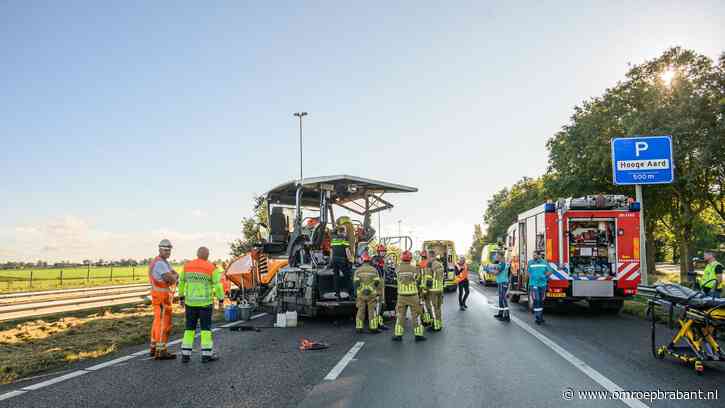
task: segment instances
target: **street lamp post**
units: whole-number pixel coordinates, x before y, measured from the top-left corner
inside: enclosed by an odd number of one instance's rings
[[[303,117],[308,115],[308,113],[306,112],[297,112],[292,115],[299,118],[299,135],[300,143],[299,141],[300,155],[300,181],[301,183],[303,177],[302,162],[302,119]]]

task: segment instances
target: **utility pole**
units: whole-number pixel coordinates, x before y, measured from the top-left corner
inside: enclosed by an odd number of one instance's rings
[[[402,236],[401,233],[401,226],[402,220],[398,220],[398,235],[399,237]]]
[[[303,128],[302,121],[303,117],[308,115],[308,113],[306,112],[296,112],[292,115],[299,118],[299,138],[300,160],[300,182],[302,181],[303,177],[303,166],[302,162],[303,158],[302,141]]]

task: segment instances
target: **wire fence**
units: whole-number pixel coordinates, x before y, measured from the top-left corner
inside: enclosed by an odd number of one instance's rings
[[[46,268],[28,269],[0,270],[0,292],[9,292],[21,290],[36,290],[69,287],[90,286],[113,283],[125,283],[144,282],[148,281],[147,265],[134,266],[75,267],[63,268]]]

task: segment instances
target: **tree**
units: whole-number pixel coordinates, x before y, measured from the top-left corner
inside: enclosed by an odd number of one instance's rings
[[[487,231],[485,236],[484,243],[493,243],[504,237],[509,226],[517,220],[518,214],[536,206],[543,204],[548,197],[544,185],[544,178],[534,179],[524,177],[511,187],[511,189],[505,188],[496,193],[488,202],[484,215],[484,221],[487,225]]]
[[[723,56],[717,68],[708,57],[677,47],[666,51],[658,58],[632,67],[626,75],[626,80],[607,90],[602,96],[586,101],[575,109],[570,122],[548,141],[549,157],[548,189],[564,195],[583,195],[603,191],[631,193],[631,188],[614,187],[612,181],[610,142],[612,138],[631,135],[672,135],[676,173],[676,181],[669,185],[649,186],[645,188],[645,220],[649,241],[654,242],[654,231],[658,224],[669,218],[680,253],[681,280],[686,282],[693,248],[695,223],[702,212],[722,195],[722,189],[713,189],[712,185],[718,174],[713,162],[722,159],[723,129]],[[646,253],[650,265],[654,266],[654,246],[649,246]],[[665,71],[675,74],[669,84],[665,79]]]
[[[238,257],[250,251],[255,244],[259,242],[260,238],[260,224],[268,225],[268,205],[264,196],[255,196],[253,199],[253,217],[245,217],[241,220],[243,239],[237,239],[230,243],[230,255],[233,257]]]

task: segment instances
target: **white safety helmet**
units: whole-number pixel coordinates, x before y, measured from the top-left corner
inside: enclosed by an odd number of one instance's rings
[[[171,243],[168,239],[162,239],[159,243],[159,248],[169,249],[173,248],[172,244]]]

